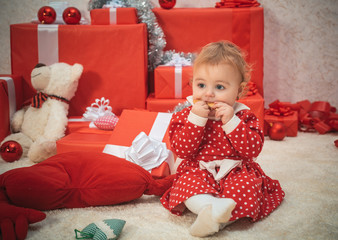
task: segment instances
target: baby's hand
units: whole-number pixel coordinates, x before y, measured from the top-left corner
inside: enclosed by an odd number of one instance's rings
[[[213,107],[216,111],[215,116],[216,118],[220,118],[223,124],[225,124],[232,118],[234,114],[234,110],[232,106],[228,105],[227,103],[221,102],[216,102]]]
[[[202,101],[197,101],[193,106],[191,110],[194,114],[198,115],[198,116],[207,118],[209,114],[210,110],[210,109],[206,102]]]

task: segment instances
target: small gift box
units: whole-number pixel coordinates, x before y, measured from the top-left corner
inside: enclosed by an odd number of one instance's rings
[[[190,82],[192,79],[192,66],[160,66],[155,69],[154,74],[155,94],[155,98],[162,99],[170,99],[172,98],[181,99],[191,95],[192,93],[192,88]]]
[[[103,152],[109,154],[122,158],[124,158],[149,170],[154,178],[161,178],[169,175],[174,164],[174,158],[173,154],[169,149],[169,138],[167,130],[171,117],[171,113],[163,113],[132,110],[124,110],[121,115],[118,123],[105,147]]]
[[[95,9],[91,10],[90,12],[91,20],[91,24],[94,25],[106,25],[125,24],[137,24],[138,22],[137,13],[135,8],[124,8],[120,7],[116,8],[110,7],[111,8]]]
[[[269,129],[275,121],[276,122],[283,122],[286,128],[286,136],[293,137],[297,136],[298,130],[298,112],[294,110],[292,110],[291,105],[290,103],[286,102],[279,102],[277,99],[276,101],[270,104],[269,105],[270,108],[265,111],[264,120],[264,134],[268,136],[269,130]]]
[[[11,119],[15,112],[21,108],[23,102],[22,95],[22,79],[20,76],[12,75],[0,75],[0,107],[1,111],[0,118],[0,142],[8,135],[10,134],[10,123]]]
[[[192,78],[193,72],[191,60],[181,56],[176,52],[172,57],[171,61],[170,61],[164,65],[157,67],[154,72],[155,98],[175,98],[179,99],[184,98],[192,94],[192,88],[190,84]]]

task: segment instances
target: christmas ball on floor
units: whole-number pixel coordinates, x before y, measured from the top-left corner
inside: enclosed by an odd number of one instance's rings
[[[286,129],[285,125],[281,122],[273,122],[269,130],[269,135],[270,139],[275,140],[276,140],[280,141],[284,139],[286,135]]]
[[[0,154],[3,160],[4,160],[7,162],[12,162],[17,160],[21,158],[23,151],[22,147],[21,146],[18,142],[14,141],[7,141],[3,143],[0,148]]]

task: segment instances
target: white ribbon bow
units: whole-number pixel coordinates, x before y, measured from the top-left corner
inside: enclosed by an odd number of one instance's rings
[[[205,169],[212,174],[215,180],[218,181],[227,175],[230,171],[236,167],[241,167],[242,165],[242,161],[240,160],[225,159],[223,160],[216,160],[208,162],[200,161],[199,164],[200,169]],[[219,169],[217,173],[216,168],[220,168]]]
[[[101,99],[96,99],[94,104],[93,102],[91,105],[91,106],[86,108],[86,112],[83,114],[83,118],[88,121],[94,121],[101,117],[106,116],[114,116],[116,115],[112,112],[112,108],[113,107],[109,106],[109,99],[105,99],[103,96]]]
[[[191,59],[188,59],[184,57],[181,57],[178,53],[174,53],[171,60],[167,63],[166,62],[165,66],[191,66],[192,64]]]
[[[159,141],[152,138],[148,136],[142,131],[133,141],[131,146],[125,151],[125,159],[138,165],[142,167],[148,171],[159,166],[168,159],[173,157],[171,151],[168,150],[165,143]]]

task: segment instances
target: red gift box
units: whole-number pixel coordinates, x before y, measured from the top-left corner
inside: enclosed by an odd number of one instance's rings
[[[58,154],[68,152],[78,151],[85,152],[91,151],[96,152],[102,152],[110,137],[112,133],[111,131],[105,131],[103,130],[91,129],[94,130],[93,132],[87,131],[82,132],[80,131],[72,133],[62,138],[56,142],[57,146],[57,152]]]
[[[264,118],[264,100],[262,96],[258,93],[257,93],[253,95],[247,96],[238,100],[238,102],[240,102],[244,104],[250,108],[250,109],[256,116],[258,118],[263,130]]]
[[[264,133],[265,135],[269,135],[269,129],[275,121],[276,122],[283,122],[286,128],[286,136],[293,137],[297,136],[298,132],[298,113],[295,111],[291,111],[294,113],[293,114],[286,116],[277,116],[266,114],[265,113],[264,120]]]
[[[170,99],[156,99],[153,93],[149,95],[146,102],[147,108],[147,110],[155,112],[172,112],[178,104],[183,103],[187,101],[188,100],[184,98],[182,99],[174,99],[176,98]]]
[[[169,98],[167,99],[174,98],[185,98],[188,96],[192,95],[192,88],[190,82],[192,79],[192,66],[160,66],[155,69],[154,73],[155,91],[155,98]]]
[[[1,111],[0,116],[0,142],[8,135],[10,134],[10,120],[13,115],[17,110],[21,108],[23,102],[22,97],[23,92],[22,91],[22,77],[14,75],[0,75],[0,107]]]
[[[131,146],[134,139],[142,132],[148,135],[152,138],[165,143],[168,149],[170,148],[169,138],[167,130],[171,117],[171,113],[162,113],[145,111],[133,110],[124,110],[120,116],[119,121],[111,135],[109,140],[103,152],[109,154],[124,158],[124,151]],[[169,175],[173,166],[173,158],[172,161],[167,161],[163,162],[160,166],[151,170],[151,173],[154,178],[161,178]]]
[[[263,51],[264,29],[264,23],[263,8],[259,7],[252,7],[248,8],[174,8],[169,11],[161,8],[154,8],[153,11],[157,19],[159,24],[162,28],[166,39],[166,48],[163,50],[174,50],[177,52],[194,52],[199,51],[202,47],[211,42],[222,40],[228,40],[233,42],[247,53],[247,61],[253,66],[252,77],[252,81],[257,84],[258,91],[263,97]]]
[[[94,25],[103,25],[124,24],[136,24],[138,23],[137,12],[135,8],[106,8],[102,9],[94,9],[90,11],[91,20],[91,24]]]
[[[79,63],[83,65],[84,71],[79,81],[78,88],[74,97],[70,101],[69,116],[79,116],[83,114],[88,106],[98,98],[104,97],[110,100],[113,112],[118,115],[126,108],[145,108],[145,102],[147,95],[147,33],[145,24],[137,24],[106,26],[94,25],[58,25],[36,24],[15,24],[10,26],[11,34],[11,49],[12,73],[23,76],[24,82],[23,86],[24,92],[24,100],[33,96],[35,92],[31,85],[30,76],[32,70],[38,62],[42,62],[48,65],[57,62],[65,62],[70,64]]]

